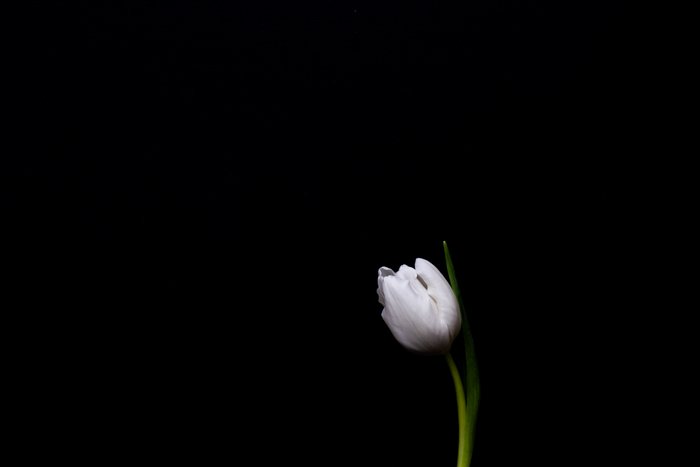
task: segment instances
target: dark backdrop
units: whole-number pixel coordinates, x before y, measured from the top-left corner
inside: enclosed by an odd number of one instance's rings
[[[634,14],[616,2],[421,1],[341,2],[75,2],[36,7],[36,33],[27,37],[25,106],[18,116],[29,128],[20,156],[9,168],[11,192],[4,199],[11,249],[19,259],[9,285],[22,297],[17,306],[31,323],[31,337],[22,349],[40,362],[28,372],[40,379],[27,387],[42,417],[41,431],[70,435],[51,452],[100,462],[112,459],[184,460],[195,464],[272,465],[285,462],[307,465],[453,465],[456,454],[456,414],[452,383],[443,358],[411,355],[397,344],[380,318],[375,276],[380,265],[396,268],[423,256],[445,271],[442,240],[449,243],[470,316],[482,375],[482,408],[473,467],[529,462],[538,465],[588,464],[622,442],[618,426],[632,416],[631,389],[637,379],[638,350],[619,339],[629,328],[631,311],[623,306],[634,242],[629,225],[640,205],[631,188],[639,162],[630,165],[630,154],[654,142],[642,129],[648,102],[640,98],[642,61]]]

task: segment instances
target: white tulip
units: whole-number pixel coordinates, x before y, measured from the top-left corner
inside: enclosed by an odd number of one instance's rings
[[[458,301],[449,283],[438,269],[426,260],[419,258],[415,260],[415,269],[403,264],[396,273],[391,269],[382,266],[378,272],[378,292],[379,301],[384,307],[381,316],[398,342],[408,349],[419,353],[430,354],[444,354],[448,352],[461,327],[461,316]]]

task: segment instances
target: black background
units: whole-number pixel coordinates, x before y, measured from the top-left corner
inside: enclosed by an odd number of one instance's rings
[[[613,447],[612,461],[626,455],[622,425],[634,420],[640,354],[629,334],[633,310],[623,305],[633,289],[628,273],[636,264],[638,214],[649,200],[635,190],[637,173],[648,167],[635,155],[657,143],[644,125],[654,97],[645,93],[646,41],[632,11],[615,2],[422,1],[340,2],[75,2],[36,6],[36,34],[27,35],[25,104],[16,118],[29,127],[20,156],[10,165],[4,210],[16,264],[9,286],[21,297],[18,310],[32,324],[31,338],[22,350],[40,361],[29,372],[40,380],[30,388],[47,432],[67,433],[70,440],[51,447],[56,453],[99,461],[111,459],[181,460],[207,465],[215,460],[243,465],[304,464],[454,465],[458,442],[452,381],[442,358],[412,355],[397,344],[382,321],[376,295],[376,271],[381,266],[397,268],[423,256],[445,271],[442,240],[449,242],[471,320],[482,374],[482,404],[473,467],[528,461],[541,465],[589,464]]]

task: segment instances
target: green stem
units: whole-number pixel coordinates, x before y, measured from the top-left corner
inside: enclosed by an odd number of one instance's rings
[[[458,454],[457,461],[457,467],[468,467],[471,456],[471,448],[467,434],[467,414],[465,394],[459,371],[449,351],[446,355],[447,361],[454,383],[457,401],[458,416],[459,434]]]
[[[476,425],[480,396],[480,381],[478,367],[474,347],[474,343],[466,313],[466,309],[459,288],[456,275],[449,250],[446,242],[444,240],[443,244],[449,279],[452,288],[458,300],[462,317],[462,334],[465,347],[465,357],[466,371],[465,378],[468,428],[466,432],[467,443],[466,454],[467,455],[465,467],[470,465],[474,444]]]

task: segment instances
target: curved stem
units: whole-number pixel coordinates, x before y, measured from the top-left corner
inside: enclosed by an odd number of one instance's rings
[[[467,406],[468,429],[467,434],[467,457],[465,466],[470,466],[474,444],[476,425],[480,396],[480,387],[478,366],[474,349],[474,343],[466,313],[466,308],[462,299],[450,253],[446,242],[443,241],[444,250],[450,283],[459,303],[462,319],[462,334],[465,347],[465,365],[466,363],[465,379]]]
[[[465,395],[459,371],[449,351],[446,355],[447,361],[454,383],[457,400],[459,435],[458,453],[457,462],[457,467],[468,467],[468,463],[471,456],[471,447],[468,439],[467,430],[467,415]]]

